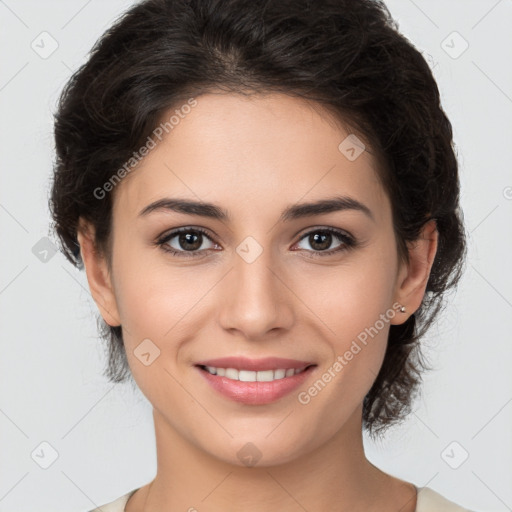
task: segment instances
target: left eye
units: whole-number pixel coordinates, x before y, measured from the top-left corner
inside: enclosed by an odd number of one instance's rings
[[[200,249],[203,244],[205,238],[211,242],[215,247],[215,244],[205,230],[198,228],[180,228],[169,233],[160,238],[156,243],[159,246],[165,251],[179,257],[194,257],[201,256],[203,252],[214,247]],[[343,251],[355,246],[356,242],[352,237],[341,231],[331,228],[320,228],[308,232],[300,238],[299,244],[305,240],[314,248],[306,252],[311,252],[313,257],[320,257]],[[334,249],[326,250],[331,246],[333,237],[338,239],[341,243]],[[177,246],[170,242],[177,238]]]
[[[343,251],[355,246],[355,242],[353,238],[341,231],[330,228],[324,228],[311,231],[305,234],[301,239],[299,243],[305,240],[314,248],[312,256],[316,257],[320,255],[320,257]],[[334,249],[326,251],[331,245],[333,237],[341,241],[341,243]]]

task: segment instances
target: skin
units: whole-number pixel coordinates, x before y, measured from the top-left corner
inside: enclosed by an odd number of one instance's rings
[[[94,228],[81,219],[78,237],[91,292],[106,323],[122,326],[129,364],[137,385],[152,404],[157,446],[157,473],[155,479],[136,492],[127,503],[126,512],[167,510],[230,511],[387,511],[414,512],[417,503],[415,486],[382,471],[366,460],[362,438],[362,404],[383,362],[390,324],[403,323],[420,305],[438,244],[435,223],[427,223],[419,240],[409,246],[410,263],[401,262],[397,253],[390,202],[377,176],[377,163],[368,150],[351,162],[337,148],[349,133],[316,104],[281,94],[251,96],[212,93],[199,96],[197,106],[168,134],[114,190],[112,272],[100,252],[94,250]],[[193,365],[200,360],[238,354],[253,358],[276,356],[316,362],[317,367],[303,386],[273,404],[243,405],[220,395],[208,385]],[[297,392],[307,390],[349,347],[358,334],[374,324],[396,302],[407,307],[406,313],[396,313],[371,341],[305,406],[297,401]],[[365,204],[372,212],[374,220],[357,210],[340,211],[279,223],[280,213],[289,205],[328,198],[341,193]],[[229,211],[230,222],[163,210],[138,218],[138,213],[150,203],[165,196],[212,202]],[[196,258],[172,256],[154,242],[171,229],[187,226],[205,228],[211,239],[202,237]],[[327,227],[346,231],[359,241],[361,245],[326,257],[307,233]],[[160,350],[160,356],[146,367],[133,352],[148,337]],[[235,250],[247,236],[252,236],[264,251],[250,264]],[[262,457],[254,467],[246,467],[236,454],[249,441],[257,447]],[[177,237],[167,243],[177,250],[187,251]],[[333,235],[327,250],[338,248],[343,242]]]

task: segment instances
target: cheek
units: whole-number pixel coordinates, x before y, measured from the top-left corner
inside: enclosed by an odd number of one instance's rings
[[[329,274],[324,270],[315,269],[316,275],[310,275],[300,293],[305,294],[306,288],[315,292],[308,295],[307,305],[314,313],[315,323],[320,325],[316,319],[321,319],[328,348],[331,353],[325,367],[326,372],[320,376],[319,389],[323,386],[332,387],[330,392],[325,393],[324,398],[331,393],[337,394],[336,400],[346,404],[352,403],[354,406],[362,400],[375,380],[382,364],[386,350],[390,321],[397,313],[393,306],[393,296],[395,280],[396,255],[392,248],[381,246],[379,250],[372,249],[361,253],[360,257],[347,260],[347,264],[333,268]]]
[[[331,353],[315,379],[311,381],[310,387],[299,390],[297,398],[305,423],[303,430],[315,438],[321,439],[334,435],[342,425],[346,423],[355,411],[360,407],[376,379],[382,365],[386,351],[389,328],[389,321],[384,320],[387,311],[382,298],[373,297],[372,302],[362,299],[356,288],[353,295],[347,294],[340,298],[336,311],[330,311],[329,326],[336,334],[329,337],[330,344],[328,348]],[[387,288],[381,288],[383,297]],[[316,420],[322,417],[322,423]]]
[[[187,274],[176,270],[159,271],[156,267],[141,269],[129,274],[119,274],[123,284],[115,292],[122,324],[129,330],[136,335],[162,340],[180,327],[179,321],[196,305],[207,290],[206,283],[200,285],[196,280],[193,286],[189,286],[193,278],[187,279]]]
[[[218,274],[205,268],[200,272],[197,267],[167,263],[164,256],[154,257],[156,249],[146,249],[122,252],[120,243],[117,258],[114,264],[115,271],[115,288],[116,302],[125,334],[124,339],[127,350],[132,350],[143,340],[147,338],[151,340],[162,350],[169,350],[168,355],[172,358],[178,347],[169,347],[173,339],[185,339],[197,330],[190,324],[208,302],[206,299],[209,291],[219,279]]]
[[[381,244],[371,244],[374,246],[366,248],[358,254],[356,252],[339,265],[328,268],[319,266],[297,274],[305,277],[297,278],[294,290],[300,297],[304,297],[307,305],[318,319],[322,321],[332,336],[336,339],[335,348],[339,351],[344,351],[347,343],[372,326],[386,313],[393,315],[395,310],[389,311],[393,303],[396,267],[396,255],[393,250]],[[384,327],[378,322],[379,331]],[[390,322],[386,322],[387,328]]]
[[[206,292],[197,286],[185,286],[190,282],[179,269],[162,268],[155,264],[145,265],[133,254],[118,263],[116,274],[116,299],[123,329],[123,338],[128,362],[134,379],[141,391],[151,402],[174,403],[182,394],[166,370],[175,366],[179,352],[180,344],[185,342],[194,331],[188,323],[193,307]]]

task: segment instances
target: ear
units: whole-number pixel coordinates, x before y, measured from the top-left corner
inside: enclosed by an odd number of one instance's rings
[[[433,219],[424,224],[418,240],[408,243],[409,263],[403,262],[401,266],[396,284],[395,299],[398,303],[406,308],[405,313],[397,313],[390,321],[391,324],[400,324],[406,321],[420,306],[424,296],[432,265],[437,251],[438,235],[436,221]]]
[[[95,228],[80,216],[77,232],[77,238],[80,245],[81,256],[83,261],[90,290],[93,298],[98,307],[103,318],[108,325],[113,326],[119,326],[121,323],[107,262],[106,258],[97,250],[95,242]]]

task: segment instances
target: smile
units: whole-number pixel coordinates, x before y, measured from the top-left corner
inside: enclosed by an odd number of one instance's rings
[[[270,382],[292,376],[303,372],[308,367],[298,368],[281,369],[271,370],[256,371],[244,370],[240,370],[233,368],[225,368],[209,366],[200,366],[213,375],[217,375],[232,380],[246,382]]]
[[[215,393],[232,401],[249,405],[261,405],[273,403],[290,394],[306,381],[317,367],[316,363],[298,368],[284,368],[260,370],[251,370],[217,367],[206,365],[195,365],[196,369]]]

